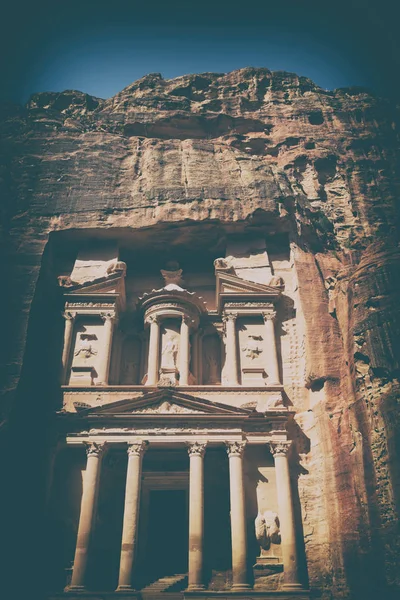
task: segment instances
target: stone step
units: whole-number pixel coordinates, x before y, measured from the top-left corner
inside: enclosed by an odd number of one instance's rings
[[[168,590],[174,586],[181,587],[182,591],[186,587],[187,581],[187,574],[175,574],[177,575],[166,576],[159,579],[151,583],[141,590],[141,594],[145,597],[150,597],[154,598],[154,594],[161,593],[163,597],[164,597]],[[177,593],[177,596],[181,597],[179,588],[175,593]],[[173,595],[173,594],[168,594],[168,596]],[[169,600],[173,600],[172,598]]]

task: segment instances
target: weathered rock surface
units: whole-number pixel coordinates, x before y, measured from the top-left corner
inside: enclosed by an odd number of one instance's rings
[[[310,586],[317,598],[390,598],[399,584],[399,544],[396,531],[400,498],[399,457],[399,380],[400,298],[398,110],[387,101],[358,88],[325,91],[309,80],[292,74],[249,68],[226,74],[207,73],[165,80],[158,74],[148,75],[106,101],[75,91],[35,94],[26,107],[4,107],[2,123],[1,210],[2,221],[4,326],[1,345],[4,392],[1,407],[7,445],[20,427],[23,435],[41,397],[27,368],[21,376],[30,311],[40,304],[38,281],[45,247],[52,232],[66,230],[159,229],[161,236],[174,224],[194,224],[240,231],[260,227],[289,234],[297,274],[299,295],[304,316],[306,371],[303,385],[309,389],[310,405],[299,405],[296,419],[312,446],[308,453],[297,440],[305,475],[298,476]],[[33,473],[24,479],[26,488],[38,486]],[[57,303],[56,291],[43,302]],[[24,400],[29,382],[30,406]],[[47,422],[45,418],[38,426],[43,433]],[[44,397],[56,392],[48,385]]]

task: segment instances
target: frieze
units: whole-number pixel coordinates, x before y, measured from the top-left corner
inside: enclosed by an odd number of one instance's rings
[[[261,302],[253,302],[250,301],[246,302],[227,302],[224,304],[224,308],[254,308],[267,309],[270,305],[269,303]]]
[[[83,302],[67,302],[65,306],[67,307],[65,308],[110,308],[110,309],[115,307],[115,303],[90,302],[87,303]]]

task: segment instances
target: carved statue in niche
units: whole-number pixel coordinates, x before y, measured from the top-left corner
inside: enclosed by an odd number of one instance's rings
[[[259,356],[263,352],[263,348],[261,343],[263,339],[261,335],[248,335],[248,339],[245,345],[241,348],[245,352],[245,356],[253,360]]]
[[[79,340],[75,349],[74,356],[80,359],[87,360],[93,356],[97,355],[97,350],[93,346],[91,342],[98,339],[96,334],[86,333],[79,333]]]
[[[268,510],[258,514],[255,521],[255,530],[256,538],[261,550],[261,556],[265,550],[266,551],[270,550],[272,544],[281,544],[281,539],[279,518],[276,512]]]
[[[220,340],[217,334],[207,335],[203,340],[203,383],[212,385],[213,384],[221,384],[221,345]]]
[[[122,359],[123,359],[121,371],[121,384],[138,384],[140,375],[141,353],[141,343],[139,338],[135,336],[130,336],[124,341],[123,348]]]
[[[179,343],[178,334],[172,331],[168,330],[163,341],[161,364],[161,368],[175,369],[177,366],[177,360],[179,347]]]

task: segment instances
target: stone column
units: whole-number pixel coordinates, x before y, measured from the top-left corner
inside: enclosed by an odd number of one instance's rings
[[[226,371],[227,385],[231,385],[235,386],[239,384],[238,377],[238,362],[237,351],[236,328],[237,313],[228,313],[223,316],[223,320],[225,324],[226,332],[225,336],[226,356]]]
[[[102,313],[100,315],[104,322],[104,332],[103,336],[104,344],[101,358],[100,363],[98,369],[98,383],[101,385],[107,385],[109,381],[109,374],[110,362],[112,346],[113,332],[115,319],[115,315],[112,313]]]
[[[274,324],[276,317],[276,312],[274,311],[263,313],[263,317],[265,325],[266,335],[265,345],[266,357],[266,363],[265,368],[269,377],[268,384],[280,384],[279,364],[278,361],[276,341]]]
[[[181,326],[180,331],[180,340],[179,363],[179,386],[187,386],[189,383],[189,372],[190,350],[190,345],[189,334],[190,330],[189,326],[190,320],[187,316],[182,316]]]
[[[76,316],[76,313],[66,311],[62,314],[65,320],[64,341],[62,356],[62,384],[67,384],[67,375],[68,363],[70,355],[74,324]]]
[[[142,467],[142,459],[148,442],[140,441],[129,445],[128,450],[128,462],[125,497],[120,565],[118,585],[117,591],[123,592],[133,590],[132,583],[132,573],[135,556],[135,552],[137,545],[140,498],[141,479]]]
[[[270,450],[274,457],[279,516],[281,536],[281,541],[284,569],[284,581],[283,588],[289,590],[303,589],[298,577],[298,567],[294,515],[289,470],[287,454],[292,442],[285,441],[269,443]]]
[[[157,385],[158,381],[159,362],[160,340],[160,326],[159,319],[153,315],[148,318],[150,325],[149,347],[148,362],[148,374],[147,378],[146,385],[152,386]]]
[[[192,372],[196,382],[198,384],[200,383],[199,378],[199,367],[198,369],[199,361],[199,332],[197,331],[192,334],[192,342],[191,346],[192,350]]]
[[[87,463],[83,484],[83,489],[75,555],[71,583],[67,591],[85,590],[85,578],[87,565],[90,540],[95,519],[95,509],[99,486],[101,460],[106,446],[106,443],[86,443]]]
[[[190,459],[190,476],[189,499],[189,558],[188,591],[199,591],[204,589],[203,578],[203,554],[204,532],[204,456],[207,443],[193,442],[188,444],[188,451]]]
[[[229,459],[230,489],[231,521],[232,555],[232,568],[233,574],[232,591],[241,591],[248,590],[250,587],[247,581],[247,537],[246,518],[245,495],[243,476],[243,469],[242,458],[246,442],[226,442]]]

